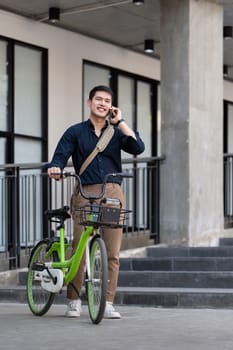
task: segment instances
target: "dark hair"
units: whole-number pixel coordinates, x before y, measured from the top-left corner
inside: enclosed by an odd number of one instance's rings
[[[97,91],[102,91],[106,92],[110,94],[113,100],[113,91],[108,86],[100,85],[99,86],[95,86],[94,89],[93,87],[89,93],[89,99],[92,99],[95,95]]]

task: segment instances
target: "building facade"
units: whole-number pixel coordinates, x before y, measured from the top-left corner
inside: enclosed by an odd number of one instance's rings
[[[145,157],[164,155],[165,160],[161,168],[160,205],[160,243],[172,245],[217,245],[220,237],[232,236],[233,230],[224,224],[224,152],[232,153],[231,122],[233,95],[233,82],[223,79],[223,8],[221,2],[206,0],[162,0],[161,5],[161,60],[148,56],[43,23],[33,21],[5,11],[0,11],[0,44],[1,104],[0,157],[2,165],[9,162],[20,163],[45,162],[51,158],[58,139],[67,127],[88,117],[85,103],[89,89],[96,84],[114,84],[117,99],[117,103],[123,111],[125,119],[133,126],[138,127],[146,144]],[[228,130],[224,129],[224,100],[226,104]],[[10,61],[11,69],[6,68]],[[227,134],[228,144],[224,140]]]

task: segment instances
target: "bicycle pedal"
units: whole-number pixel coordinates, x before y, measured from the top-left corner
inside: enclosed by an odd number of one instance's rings
[[[32,266],[32,270],[35,271],[42,271],[47,268],[45,266],[43,263],[40,263],[36,262],[38,263],[33,263]]]

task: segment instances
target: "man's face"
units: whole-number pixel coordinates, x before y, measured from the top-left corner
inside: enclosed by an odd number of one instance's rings
[[[87,102],[90,109],[90,113],[92,116],[104,118],[109,114],[109,111],[112,105],[112,99],[111,95],[107,92],[103,91],[97,91],[91,101],[89,98]]]

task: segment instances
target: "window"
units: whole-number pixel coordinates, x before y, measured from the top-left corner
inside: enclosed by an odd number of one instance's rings
[[[83,81],[84,88],[83,109],[83,119],[88,119],[89,115],[89,109],[87,105],[87,101],[89,96],[89,91],[95,86],[100,85],[104,85],[109,86],[110,84],[110,78],[111,74],[109,69],[102,67],[97,67],[92,65],[86,64],[84,66],[84,83]]]
[[[39,163],[47,161],[47,54],[47,50],[42,48],[26,44],[21,42],[6,38],[0,37],[0,164],[29,163]],[[2,200],[0,204],[0,209],[3,214],[0,227],[0,251],[7,250],[7,246],[24,245],[24,234],[29,242],[31,237],[36,238],[37,232],[41,233],[41,223],[42,191],[39,191],[36,202],[33,198],[32,194],[34,190],[33,184],[29,183],[27,177],[27,169],[20,173],[21,177],[20,187],[21,191],[17,193],[14,173],[9,168],[6,172],[2,166],[0,176],[0,192]],[[9,213],[16,212],[18,203],[24,203],[28,210],[24,209],[25,217],[23,216],[22,205],[19,210],[20,224],[11,218]],[[22,188],[27,187],[28,199],[23,196]],[[33,217],[32,212],[36,213]]]
[[[0,38],[0,160],[2,164],[7,163],[18,163],[41,162],[46,161],[47,151],[47,54],[47,50],[12,40],[13,39]],[[31,158],[29,150],[33,151],[36,152]]]
[[[224,149],[224,153],[233,153],[233,104],[229,102],[225,102],[224,107]]]
[[[223,138],[224,144],[223,142],[224,164],[224,213],[225,223],[224,221],[225,228],[232,228],[233,226],[233,179],[233,155],[232,157],[233,151],[233,144],[232,140],[233,132],[233,104],[230,102],[224,101],[224,133]]]
[[[139,129],[143,139],[145,142],[146,151],[144,152],[144,156],[148,157],[157,155],[160,150],[160,135],[158,132],[160,125],[157,117],[159,114],[159,85],[157,81],[149,79],[113,68],[104,66],[88,61],[83,61],[83,103],[84,119],[87,119],[89,115],[89,110],[86,104],[89,91],[96,85],[106,85],[111,87],[114,92],[114,104],[119,106],[121,108],[124,118],[131,127],[135,129]],[[131,157],[124,153],[123,158]]]
[[[133,182],[129,183],[125,192],[127,192],[126,199],[126,207],[134,210],[134,215],[129,224],[133,229],[143,229],[155,226],[155,219],[154,211],[155,203],[151,204],[151,195],[147,191],[149,186],[155,187],[155,170],[145,162],[152,157],[160,155],[160,140],[159,85],[156,81],[126,72],[110,67],[102,66],[85,60],[83,64],[83,102],[85,113],[85,120],[88,116],[89,111],[86,107],[86,100],[90,89],[97,85],[106,85],[111,87],[114,93],[114,100],[113,105],[119,106],[122,111],[123,118],[126,120],[127,124],[135,130],[139,130],[141,136],[145,144],[145,150],[141,157],[147,157],[146,161],[136,163],[137,158],[122,151],[123,165],[124,169],[132,169],[135,173],[135,184],[137,184],[137,189],[136,191]],[[150,208],[151,214],[148,215],[148,208]]]
[[[6,131],[7,129],[7,96],[8,91],[7,70],[7,43],[4,41],[0,41],[0,130],[2,131]],[[1,151],[3,149],[1,148],[0,148]]]

